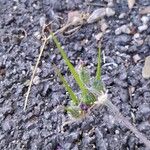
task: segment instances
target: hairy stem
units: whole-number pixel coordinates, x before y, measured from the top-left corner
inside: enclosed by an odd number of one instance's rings
[[[139,138],[140,141],[145,144],[148,149],[150,149],[150,141],[139,131],[138,130],[138,129],[131,124],[128,120],[128,119],[123,116],[119,111],[117,107],[109,100],[108,100],[106,95],[102,97],[100,97],[102,96],[98,97],[98,101],[102,104],[106,105],[113,114],[114,116],[117,120],[118,121],[120,122],[118,123],[123,123],[121,124],[127,127],[125,128],[127,128],[134,133],[137,138]]]

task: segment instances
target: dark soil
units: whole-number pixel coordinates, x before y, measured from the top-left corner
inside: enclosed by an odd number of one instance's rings
[[[76,10],[90,13],[102,6],[88,6],[86,2],[90,2],[102,4],[107,8],[107,0],[102,1],[86,0],[13,0],[0,0],[0,149],[3,150],[146,150],[145,146],[126,128],[115,121],[112,114],[104,107],[96,110],[84,119],[65,126],[62,126],[69,118],[62,106],[66,106],[69,102],[69,98],[64,88],[55,74],[52,62],[56,63],[66,77],[68,77],[70,83],[74,90],[77,90],[77,87],[66,67],[56,48],[52,42],[47,46],[42,57],[36,76],[36,80],[32,87],[30,94],[26,112],[23,111],[25,96],[30,78],[39,53],[39,49],[42,43],[36,36],[42,32],[42,24],[45,19],[47,24],[53,20],[52,27],[55,32],[61,25],[66,23],[68,11]],[[101,32],[101,22],[83,25],[79,31],[69,37],[65,37],[61,34],[57,35],[66,52],[72,63],[76,66],[80,59],[86,61],[88,66],[94,75],[97,55],[97,48],[101,42],[103,52],[106,58],[102,68],[103,80],[109,92],[109,98],[128,119],[150,140],[150,87],[149,80],[145,80],[142,76],[142,68],[144,64],[144,58],[150,54],[150,27],[143,31],[139,31],[138,27],[143,25],[141,18],[144,16],[149,19],[146,25],[150,25],[150,15],[139,15],[139,10],[144,7],[150,5],[150,0],[138,0],[130,12],[126,0],[119,0],[118,2],[114,2],[112,8],[116,14],[111,17],[104,17],[108,27],[100,43],[95,39],[95,35]],[[131,24],[132,30],[130,34],[125,33],[115,34],[115,30],[121,26],[127,24]],[[135,43],[134,36],[138,33],[140,34]],[[139,61],[135,60],[135,55],[139,55]],[[119,17],[121,13],[125,13],[123,17]],[[61,20],[57,16],[64,18]]]

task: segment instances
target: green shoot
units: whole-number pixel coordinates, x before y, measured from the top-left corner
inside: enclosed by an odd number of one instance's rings
[[[86,87],[81,80],[78,73],[77,72],[73,66],[70,62],[65,52],[61,46],[57,39],[54,35],[55,34],[51,33],[53,39],[58,49],[61,54],[61,55],[65,61],[67,65],[69,68],[69,69],[73,76],[79,86],[81,90],[84,95],[87,93],[87,88]]]
[[[150,141],[132,125],[119,111],[117,107],[109,100],[107,98],[107,93],[103,85],[101,78],[101,52],[99,47],[98,58],[97,69],[96,76],[92,82],[92,86],[89,88],[87,87],[87,83],[90,79],[90,78],[84,68],[80,68],[79,73],[79,75],[72,65],[67,57],[66,53],[64,51],[61,47],[55,36],[52,34],[53,39],[62,56],[66,63],[69,68],[70,72],[71,72],[80,88],[82,95],[81,94],[81,99],[79,102],[78,100],[71,88],[68,84],[64,77],[61,74],[59,70],[57,70],[57,74],[58,74],[66,89],[69,93],[72,100],[72,102],[76,105],[70,105],[69,107],[65,108],[69,114],[70,114],[75,118],[79,118],[83,116],[88,110],[89,109],[93,107],[95,102],[96,102],[97,106],[106,105],[109,109],[114,115],[117,120],[124,125],[134,133],[141,141],[142,142],[150,149]]]
[[[79,107],[77,107],[73,106],[75,107],[71,106],[69,107],[67,107],[65,108],[68,113],[72,115],[71,116],[75,118],[79,118],[80,117],[82,112],[81,112]]]
[[[90,76],[88,71],[87,73],[87,71],[82,65],[79,71],[79,74],[80,78],[85,85],[87,85],[90,81]]]
[[[98,48],[98,58],[97,63],[98,61],[97,67],[96,78],[97,80],[101,80],[101,50],[102,49]]]
[[[94,81],[93,80],[93,84],[92,87],[99,92],[104,91],[104,86],[101,79],[101,50],[102,49],[98,48],[98,54],[97,63],[98,61],[97,66],[96,77]]]
[[[64,86],[68,92],[72,101],[74,105],[78,105],[79,104],[79,100],[77,98],[75,94],[65,79],[58,68],[55,66],[56,73],[57,73],[61,81],[63,82]]]
[[[97,99],[97,98],[94,96],[95,95],[90,92],[87,93],[87,94],[82,97],[82,102],[87,105],[92,106]]]

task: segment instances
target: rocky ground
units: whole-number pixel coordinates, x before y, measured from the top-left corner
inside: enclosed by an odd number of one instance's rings
[[[141,11],[150,5],[150,0],[137,0],[132,10],[129,10],[126,0],[119,0],[112,2],[108,0],[32,0],[14,0],[10,1],[4,0],[0,0],[0,80],[0,149],[3,150],[87,150],[145,150],[145,146],[128,129],[116,122],[111,113],[105,108],[98,109],[81,121],[77,121],[67,126],[62,127],[63,123],[69,120],[68,116],[61,107],[68,104],[69,100],[64,88],[55,74],[52,64],[54,61],[68,79],[74,90],[78,90],[73,80],[57,50],[52,42],[48,45],[43,55],[38,68],[30,94],[26,112],[23,111],[25,97],[34,66],[36,62],[41,44],[40,35],[42,31],[43,20],[47,23],[53,21],[52,25],[54,32],[67,22],[67,14],[71,11],[77,10],[91,14],[95,10],[102,7],[109,7],[116,13],[111,16],[106,16],[102,19],[90,24],[85,24],[75,33],[67,37],[61,33],[57,35],[67,54],[73,64],[77,65],[80,58],[86,62],[93,75],[95,71],[97,52],[97,48],[101,42],[103,56],[102,77],[105,84],[109,92],[109,98],[128,119],[150,140],[150,82],[142,77],[142,70],[145,58],[150,54],[150,15]],[[95,3],[99,5],[90,5],[86,3]]]

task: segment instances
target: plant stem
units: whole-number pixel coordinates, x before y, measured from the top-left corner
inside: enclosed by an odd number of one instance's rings
[[[105,97],[106,99],[103,98],[102,102],[101,103],[102,105],[102,103],[107,106],[111,112],[112,112],[114,116],[117,120],[118,121],[120,122],[118,123],[123,123],[121,124],[127,127],[125,128],[127,128],[134,133],[136,137],[138,137],[141,142],[145,144],[148,149],[150,149],[150,141],[139,131],[138,130],[138,129],[131,124],[126,117],[125,117],[121,114],[116,106],[109,100],[108,100],[106,96]],[[102,97],[97,98],[99,99],[100,102],[101,100],[101,98]]]
[[[25,111],[27,106],[29,94],[30,94],[31,87],[34,79],[37,68],[39,63],[44,50],[47,40],[48,39],[45,39],[40,49],[40,53],[37,60],[36,64],[33,71],[29,85],[27,92],[25,101],[24,106],[24,111]]]

